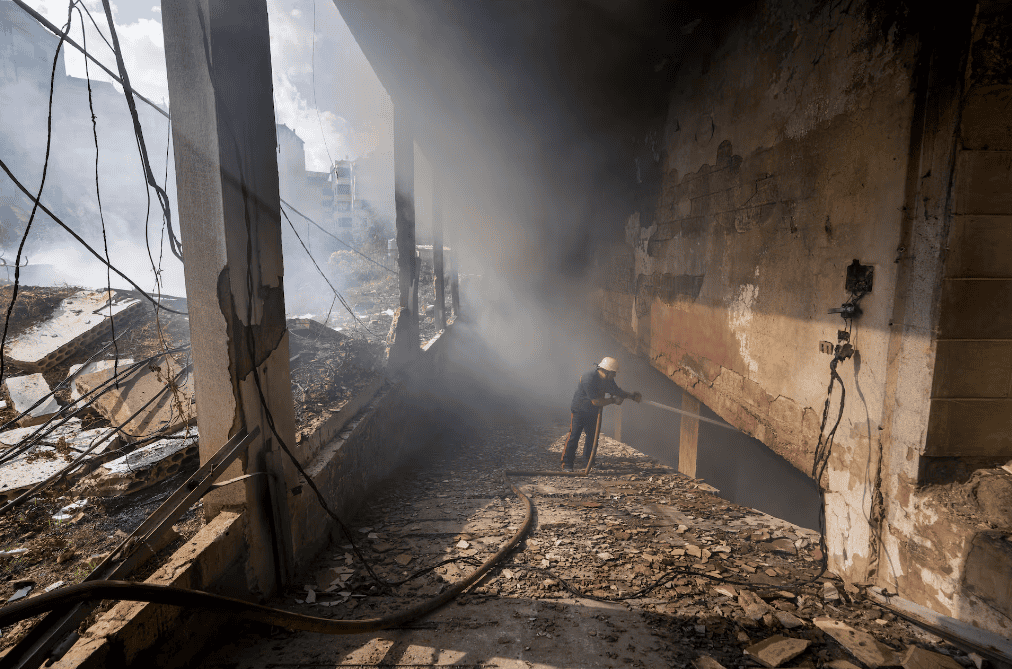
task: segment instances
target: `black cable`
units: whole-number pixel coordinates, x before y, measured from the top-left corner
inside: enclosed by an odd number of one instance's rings
[[[167,222],[167,226],[171,251],[179,260],[183,262],[182,246],[176,238],[172,225],[168,196],[156,181],[152,172],[134,99],[117,34],[109,0],[102,0],[108,22],[118,68],[123,82],[123,87],[133,123],[135,135],[146,180],[149,186],[155,190]]]
[[[65,31],[62,31],[21,0],[11,0],[44,27],[58,37],[60,37],[83,54],[88,59],[98,66],[105,72],[115,81],[123,86],[123,81],[111,70],[95,58],[74,41]],[[151,101],[134,90],[133,94],[149,105],[159,113],[168,118],[168,113]],[[88,11],[85,6],[85,11]]]
[[[95,438],[87,448],[65,467],[48,478],[40,482],[24,493],[0,507],[0,516],[4,515],[7,511],[23,503],[57,482],[63,479],[71,472],[80,466],[95,448],[106,441],[116,433],[120,432],[126,434],[123,428],[164,394],[172,386],[169,384],[162,388],[118,426],[113,426],[103,436]],[[185,373],[189,371],[189,366],[182,368],[172,381],[178,380]]]
[[[102,256],[68,225],[65,223],[28,191],[26,187],[16,178],[4,161],[0,157],[0,167],[20,190],[27,196],[44,212],[96,258],[137,290],[139,294],[159,308],[169,312],[186,316],[188,312],[175,310],[161,305],[137,284],[114,265],[107,262]],[[15,275],[17,279],[17,269]]]
[[[87,7],[82,0],[78,0],[74,3],[78,6],[79,15],[82,8],[95,28],[98,34],[106,45],[107,45],[111,52],[115,53],[115,50],[98,25],[89,9]],[[87,48],[85,36],[85,26],[82,18],[82,41],[84,42],[82,50],[83,54],[87,54]]]
[[[0,432],[4,432],[14,426],[32,411],[65,387],[69,383],[89,364],[97,357],[105,353],[113,345],[114,341],[106,345],[86,360],[78,371],[70,375],[49,392],[33,404],[0,427]],[[72,403],[66,407],[63,407],[49,420],[39,426],[39,430],[44,428],[69,407],[75,405]],[[5,453],[0,456],[0,464],[3,464],[8,453]],[[120,333],[120,337],[124,336],[133,328],[130,328],[125,331]],[[34,438],[38,431],[35,432],[30,438]]]
[[[316,34],[315,30],[316,26],[316,0],[313,0],[313,31],[312,48],[311,71],[314,103],[324,145],[328,155],[328,159],[330,160],[329,169],[332,170],[334,165],[334,161],[330,153],[324,130],[317,100],[315,77],[315,50]]]
[[[15,261],[15,277],[10,302],[7,309],[2,337],[0,337],[0,384],[4,377],[6,362],[5,353],[11,315],[18,295],[20,283],[20,260],[39,206],[39,200],[42,194],[47,176],[52,142],[52,115],[56,70],[64,39],[62,35],[56,47],[51,70],[50,88],[48,102],[46,147],[40,184],[37,196],[33,200],[34,204],[19,245]],[[72,16],[74,4],[72,0],[68,8],[68,18],[64,33],[69,30],[72,22]]]
[[[370,262],[382,268],[391,273],[397,275],[397,271],[373,259],[330,232],[321,226],[313,220],[298,210],[285,200],[281,199],[281,203],[316,227],[317,229],[346,247],[353,252]]]
[[[335,299],[338,299],[353,318],[366,332],[374,337],[379,336],[368,328],[359,318],[345,299],[333,285],[322,270],[302,239],[286,213],[281,209],[282,213],[285,217],[296,236],[300,244],[306,252],[315,267],[335,295]],[[329,310],[325,324],[329,323],[330,315]],[[332,301],[331,308],[334,306]]]
[[[123,371],[112,376],[75,401],[63,407],[45,422],[39,426],[37,430],[17,444],[6,451],[0,458],[0,465],[5,464],[28,450],[50,434],[64,425],[72,418],[74,414],[89,407],[113,388],[120,378],[127,377],[141,367],[165,355],[179,352],[186,349],[180,348],[164,352],[132,364]],[[56,422],[63,414],[70,414],[60,422]],[[71,381],[67,379],[64,383]]]
[[[109,311],[111,330],[111,334],[115,348],[114,363],[114,376],[118,365],[119,353],[113,315],[112,290],[111,283],[111,271],[108,266],[111,262],[108,246],[107,233],[101,199],[99,176],[99,145],[97,133],[97,118],[94,111],[92,90],[88,63],[88,59],[84,59],[88,96],[89,110],[92,123],[95,152],[95,186],[98,210],[99,211],[103,242],[107,266],[107,294],[109,298]],[[83,48],[87,51],[86,31],[81,8],[81,3],[75,0],[74,4],[77,8],[82,27],[82,38]]]

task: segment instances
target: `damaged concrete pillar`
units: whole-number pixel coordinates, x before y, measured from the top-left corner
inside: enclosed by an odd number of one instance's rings
[[[450,272],[450,292],[452,312],[455,321],[460,318],[459,278],[458,268],[459,264],[458,253],[459,253],[458,244],[454,244],[451,251],[450,260],[451,271]]]
[[[444,266],[443,219],[441,186],[439,179],[435,176],[433,186],[433,218],[432,225],[433,247],[433,263],[435,306],[435,314],[437,329],[446,329]]]
[[[414,170],[414,135],[408,110],[402,105],[395,106],[394,122],[395,200],[399,279],[399,309],[391,328],[388,362],[391,368],[397,368],[411,361],[418,355],[419,347],[418,300],[418,268],[415,229]]]
[[[699,419],[682,414],[680,418],[679,450],[678,467],[679,472],[691,477],[696,478],[697,449],[698,441]],[[685,411],[698,416],[701,408],[701,402],[683,390],[681,402],[681,408]]]
[[[163,0],[162,17],[171,107],[179,218],[194,363],[201,463],[205,461],[239,430],[261,427],[261,437],[218,480],[226,480],[245,473],[266,472],[211,493],[203,501],[209,519],[224,508],[246,508],[247,582],[252,593],[267,595],[289,579],[293,568],[286,493],[295,479],[293,466],[282,458],[267,416],[290,449],[296,445],[285,315],[278,181],[267,4],[265,0]],[[254,364],[261,382],[263,403],[254,378]]]

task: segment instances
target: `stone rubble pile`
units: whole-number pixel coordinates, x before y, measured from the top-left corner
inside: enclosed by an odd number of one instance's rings
[[[719,498],[707,484],[684,476],[607,437],[602,437],[594,473],[590,478],[522,477],[517,480],[536,505],[536,527],[517,551],[431,623],[417,623],[449,640],[464,620],[475,629],[500,629],[497,652],[547,666],[591,666],[578,659],[555,665],[549,659],[561,647],[620,666],[693,666],[704,669],[758,666],[848,669],[901,666],[907,669],[980,668],[985,661],[962,652],[871,603],[862,584],[846,583],[821,570],[820,536],[815,532]],[[464,557],[384,594],[366,574],[346,539],[339,537],[303,582],[274,604],[299,613],[340,618],[366,618],[400,611],[465,576],[509,539],[524,520],[523,506],[509,491],[501,473],[504,469],[557,469],[563,443],[559,426],[517,426],[507,429],[490,428],[413,469],[413,478],[390,486],[356,521],[355,541],[381,577],[392,582],[449,557]],[[247,652],[259,662],[292,661],[295,651],[275,639],[261,643],[250,636]],[[314,657],[327,657],[327,647],[347,658],[372,643],[359,639],[314,646]],[[512,621],[503,611],[531,617]],[[291,648],[299,647],[300,634],[292,634]]]
[[[196,456],[194,423],[196,415],[191,373],[177,378],[179,368],[169,355],[135,366],[132,357],[116,358],[117,348],[109,348],[113,330],[109,315],[114,316],[117,333],[144,325],[143,319],[153,315],[138,299],[117,292],[81,290],[62,300],[48,318],[30,326],[7,343],[4,387],[17,427],[0,432],[0,503],[8,501],[64,470],[70,463],[81,459],[85,464],[74,472],[69,481],[87,478],[81,492],[92,495],[115,495],[133,492],[168,478]],[[190,438],[158,438],[190,427]],[[129,471],[119,471],[116,462],[134,462]],[[106,439],[112,425],[121,428]],[[95,390],[88,403],[82,397]],[[66,387],[54,393],[61,381]],[[142,445],[141,453],[129,452]],[[116,383],[108,385],[116,373]]]

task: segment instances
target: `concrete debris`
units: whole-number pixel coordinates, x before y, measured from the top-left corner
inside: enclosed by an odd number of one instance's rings
[[[12,549],[0,551],[0,558],[13,557],[27,553],[29,549],[23,548],[15,548]]]
[[[934,652],[915,646],[911,646],[907,651],[900,663],[903,669],[963,669],[962,665],[949,656]]]
[[[118,297],[107,292],[81,291],[64,300],[49,320],[28,329],[10,344],[7,353],[7,363],[30,372],[42,372],[81,352],[89,345],[108,335],[111,328],[110,317],[115,318],[117,324],[123,325],[142,314],[143,307],[138,299]]]
[[[86,506],[88,502],[88,498],[84,498],[63,507],[57,514],[52,516],[53,520],[60,522],[68,520],[74,517],[76,510]]]
[[[770,668],[774,668],[798,656],[808,648],[810,641],[805,639],[799,639],[775,635],[745,649],[745,655],[752,657],[764,666]]]
[[[738,603],[744,611],[744,615],[753,620],[759,620],[765,615],[770,613],[770,607],[760,598],[754,593],[748,590],[741,590],[738,596]]]
[[[695,669],[725,669],[725,667],[710,656],[702,655],[692,660],[692,664]]]
[[[193,397],[193,377],[191,373],[178,383],[175,391],[162,392],[179,371],[173,364],[163,358],[155,362],[142,366],[119,382],[118,386],[103,394],[92,406],[114,425],[124,425],[123,432],[135,438],[142,438],[176,431],[195,422],[196,409]],[[86,393],[112,378],[112,369],[105,369],[78,378],[76,384],[80,393]],[[147,403],[160,392],[159,398],[146,407]]]
[[[895,617],[880,625],[881,610],[858,594],[828,606],[822,599],[822,582],[812,582],[822,567],[811,558],[811,547],[819,543],[819,534],[699,491],[694,481],[603,435],[593,478],[525,477],[515,481],[537,506],[537,524],[522,545],[492,576],[476,583],[453,607],[426,618],[424,630],[404,630],[404,646],[432,647],[421,635],[479,657],[475,639],[487,638],[493,647],[502,636],[539,666],[643,666],[741,669],[744,665],[818,668],[843,659],[858,664],[843,646],[811,625],[812,618],[830,613],[859,630],[873,630],[876,637],[898,648],[916,634],[908,623]],[[556,469],[568,425],[483,427],[452,444],[371,498],[352,532],[360,549],[382,577],[392,580],[452,556],[469,555],[479,564],[490,557],[524,521],[524,505],[502,484],[503,453],[508,453],[508,466],[533,470]],[[316,606],[328,605],[327,616],[361,619],[395,613],[433,596],[472,572],[472,564],[448,564],[381,595],[350,553],[344,538],[326,549],[311,570],[331,570],[328,576],[317,577]],[[218,656],[211,666],[315,663],[374,662],[373,649],[388,642],[381,635],[365,635],[354,644],[298,633],[281,644],[267,638]],[[809,542],[794,553],[771,549],[777,539]],[[396,657],[403,664],[431,665],[434,657],[408,654]],[[306,598],[301,585],[283,594],[285,607]],[[381,553],[366,536],[372,532],[396,548]],[[665,573],[671,577],[663,586],[650,589]],[[643,596],[620,600],[645,589]]]
[[[830,582],[827,581],[823,583],[823,600],[826,602],[836,602],[840,600],[840,595],[836,587]]]
[[[172,476],[199,457],[197,437],[193,429],[190,436],[182,432],[149,444],[123,456],[99,466],[95,471],[81,479],[73,489],[78,494],[105,497],[129,494],[146,488]]]
[[[1012,474],[1012,460],[1011,460],[1004,465],[1003,464],[1002,469],[1006,471],[1007,473]]]
[[[14,411],[18,414],[30,412],[19,421],[19,426],[33,426],[44,422],[59,410],[59,404],[55,398],[50,395],[51,389],[42,374],[36,373],[31,375],[16,377],[8,377],[5,381],[6,389],[12,403]],[[48,395],[51,396],[29,412],[30,407]]]
[[[805,622],[798,618],[798,617],[787,611],[776,610],[772,612],[774,616],[784,628],[790,630],[805,626]]]
[[[11,603],[16,601],[25,597],[30,593],[33,588],[33,585],[27,585],[15,591],[13,595],[7,600],[7,603]]]
[[[855,629],[841,622],[828,618],[820,617],[813,621],[816,626],[839,643],[853,656],[870,669],[876,669],[883,666],[895,666],[899,664],[899,658],[893,650],[873,637],[869,633]]]
[[[118,360],[111,360],[93,361],[85,365],[77,364],[71,366],[68,373],[68,378],[75,375],[84,376],[100,371],[113,369],[118,367],[118,371],[122,372],[134,363],[132,357]],[[77,389],[76,378],[72,385],[70,398],[72,402],[81,398],[82,393]]]

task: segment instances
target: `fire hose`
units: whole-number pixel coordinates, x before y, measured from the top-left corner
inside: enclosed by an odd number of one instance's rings
[[[514,550],[529,532],[533,524],[533,502],[514,484],[510,482],[510,488],[525,503],[525,520],[514,535],[467,577],[455,583],[435,597],[397,613],[377,618],[354,620],[338,620],[298,614],[222,595],[168,586],[117,580],[88,581],[6,605],[0,609],[0,628],[37,615],[80,602],[99,599],[147,602],[181,607],[209,609],[232,613],[244,619],[294,630],[336,635],[372,632],[401,625],[437,609],[455,598],[477,582]],[[586,469],[578,472],[558,471],[505,471],[504,475],[588,476],[595,461],[601,429],[602,411],[598,414],[591,451]],[[648,401],[652,405],[680,413],[685,412]]]
[[[167,586],[112,580],[85,582],[0,607],[0,627],[5,627],[25,619],[85,600],[106,599],[147,602],[183,607],[208,609],[231,612],[245,619],[295,630],[337,635],[372,632],[401,625],[432,611],[449,602],[478,581],[515,549],[531,529],[534,517],[532,501],[514,484],[510,484],[511,490],[525,502],[525,520],[513,536],[466,578],[453,584],[440,594],[411,608],[384,617],[358,620],[339,620],[302,615],[221,595]]]

